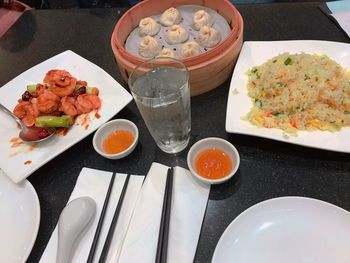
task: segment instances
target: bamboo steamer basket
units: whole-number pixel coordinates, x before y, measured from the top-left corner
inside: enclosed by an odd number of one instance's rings
[[[145,0],[136,5],[130,9],[118,20],[111,37],[111,46],[123,79],[127,82],[129,76],[134,69],[140,64],[146,60],[133,55],[127,52],[124,46],[127,38],[133,29],[138,26],[140,20],[145,17],[160,14],[170,7],[176,7],[182,5],[198,5],[208,7],[216,11],[225,18],[230,26],[231,30],[228,36],[215,47],[199,55],[183,59],[182,62],[188,67],[190,78],[190,88],[191,96],[195,96],[210,91],[226,81],[230,76],[237,59],[243,43],[243,21],[241,15],[233,5],[227,0],[175,0],[171,1]]]

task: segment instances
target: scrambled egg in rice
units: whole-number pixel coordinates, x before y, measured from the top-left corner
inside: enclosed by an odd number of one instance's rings
[[[306,130],[311,131],[319,129],[320,130],[337,131],[346,126],[350,126],[350,72],[343,68],[333,60],[324,55],[312,55],[304,53],[296,54],[284,53],[271,59],[259,66],[251,68],[247,73],[249,78],[248,87],[248,95],[252,98],[254,105],[246,117],[251,123],[260,127],[273,128],[279,128],[290,134],[294,134],[299,130]]]

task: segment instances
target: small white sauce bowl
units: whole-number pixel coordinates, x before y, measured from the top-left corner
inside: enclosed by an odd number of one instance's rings
[[[93,146],[97,153],[106,158],[111,159],[120,159],[130,154],[134,150],[136,146],[138,141],[139,133],[137,126],[132,122],[128,120],[124,119],[117,119],[108,122],[102,125],[95,133],[93,139]],[[117,131],[118,130],[125,130],[130,132],[133,134],[134,140],[132,144],[128,148],[121,152],[114,154],[110,154],[106,153],[103,149],[103,142],[111,132]]]
[[[207,184],[219,184],[224,182],[230,179],[237,171],[239,167],[240,163],[240,157],[238,152],[236,148],[229,142],[223,139],[214,137],[210,137],[201,140],[195,143],[190,149],[187,156],[187,163],[190,170],[193,176],[199,180]],[[195,167],[195,161],[199,153],[205,150],[212,149],[215,148],[221,150],[227,154],[233,163],[233,167],[229,174],[222,178],[218,179],[208,179],[198,174]]]

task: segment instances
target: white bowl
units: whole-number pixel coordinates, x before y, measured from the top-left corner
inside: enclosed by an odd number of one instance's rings
[[[230,179],[237,171],[240,164],[240,157],[238,152],[236,148],[229,142],[223,139],[214,137],[210,137],[201,140],[195,143],[190,149],[187,156],[187,163],[190,170],[193,176],[199,180],[207,184],[219,184],[224,182]],[[226,176],[222,178],[218,179],[208,179],[203,177],[197,173],[194,163],[196,158],[200,152],[207,149],[211,149],[213,148],[220,149],[226,153],[230,158],[233,162],[233,167],[230,173]]]
[[[119,159],[124,157],[130,154],[135,148],[137,144],[139,135],[138,129],[136,125],[132,122],[128,120],[124,119],[118,119],[107,122],[98,129],[94,135],[93,140],[93,146],[97,153],[106,158],[111,159]],[[126,130],[132,133],[134,137],[133,143],[125,150],[121,152],[114,154],[109,154],[104,151],[102,146],[105,139],[110,133],[117,130]]]

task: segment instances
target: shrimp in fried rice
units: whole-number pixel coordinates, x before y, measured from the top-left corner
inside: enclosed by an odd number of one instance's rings
[[[74,117],[74,116],[78,115],[78,111],[75,105],[76,99],[75,101],[74,97],[66,96],[62,98],[61,97],[60,106],[60,110],[61,110],[66,114]]]
[[[77,79],[73,77],[70,73],[64,70],[60,70],[56,69],[54,70],[50,70],[46,75],[44,79],[44,83],[47,83],[49,87],[49,90],[53,92],[55,94],[60,97],[68,96],[72,94],[75,89],[77,81]]]
[[[40,113],[37,107],[37,105],[38,104],[27,101],[20,101],[15,107],[13,111],[14,115],[21,119],[24,124],[29,127],[34,125],[35,123],[35,118],[39,116]]]
[[[99,109],[101,105],[101,102],[99,97],[95,95],[89,94],[83,94],[78,96],[76,101],[75,105],[79,113],[87,113],[93,110]]]
[[[39,111],[43,113],[50,113],[57,110],[59,105],[59,97],[52,92],[48,90],[44,90],[42,94],[41,95],[37,97],[37,103]]]

